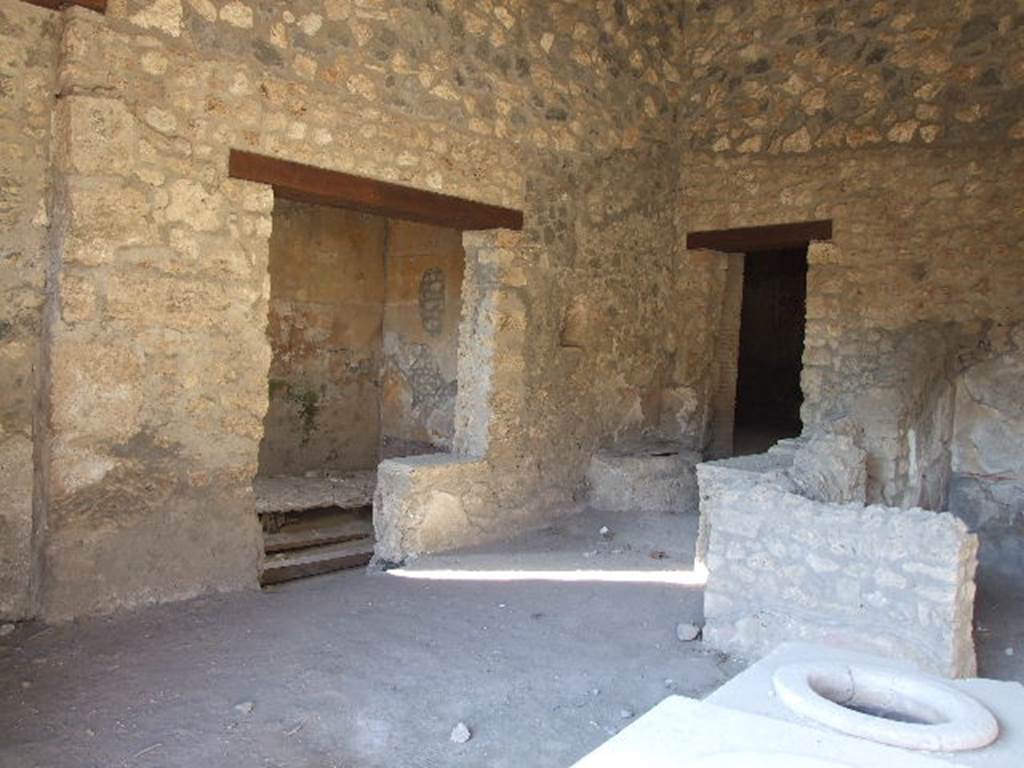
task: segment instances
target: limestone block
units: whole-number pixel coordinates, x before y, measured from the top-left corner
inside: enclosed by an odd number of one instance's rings
[[[698,454],[680,449],[676,444],[657,444],[624,446],[595,453],[590,462],[587,473],[589,488],[588,505],[600,511],[675,512],[696,512],[698,500],[695,467],[699,458]]]
[[[985,475],[1011,475],[1024,479],[1024,357],[1005,356],[979,364],[965,371],[957,383],[956,411],[953,456],[953,467],[955,472]]]
[[[67,110],[69,128],[64,147],[69,168],[73,172],[89,175],[129,175],[134,169],[136,146],[135,119],[121,100],[113,98],[102,98],[87,96],[71,96],[64,100],[63,109]]]
[[[867,478],[866,453],[851,437],[844,435],[817,434],[801,444],[793,455],[793,465],[787,473],[801,495],[816,501],[842,503],[854,502],[865,503]]]
[[[224,199],[222,193],[208,190],[201,184],[193,180],[181,179],[171,184],[169,190],[170,200],[165,212],[167,219],[173,222],[182,222],[199,231],[212,231],[220,228],[224,224],[223,217]]]
[[[141,27],[162,32],[177,38],[181,34],[182,16],[183,12],[181,0],[152,0],[144,8],[130,17],[131,22]]]
[[[90,266],[97,266],[110,263],[118,247],[151,242],[156,236],[156,228],[151,219],[152,210],[149,196],[144,190],[126,183],[119,179],[93,178],[70,178],[68,184],[68,199],[71,214],[64,254],[65,261]]]
[[[66,433],[88,434],[95,440],[123,440],[134,433],[144,399],[141,383],[143,370],[138,358],[130,347],[60,335],[54,339],[53,354],[55,361],[52,373],[52,391],[53,409],[51,419],[53,430],[58,435]]]
[[[1014,578],[1024,578],[1024,480],[972,475],[953,474],[950,488],[950,510],[978,534],[980,541],[979,565],[985,573],[1000,572]]]
[[[252,8],[236,0],[233,0],[220,9],[220,18],[230,24],[237,27],[244,28],[251,28],[254,22],[253,20],[254,16]]]
[[[486,464],[478,460],[457,458],[445,453],[386,460],[380,463],[374,503],[374,524],[376,535],[375,560],[385,563],[398,563],[411,556],[476,543],[493,536],[499,531],[482,529],[472,518],[488,500],[480,491],[482,481],[486,480]]]
[[[950,509],[978,533],[981,539],[981,560],[983,568],[1018,576],[1024,572],[1024,382],[1024,359],[1020,352],[986,360],[966,370],[956,382],[956,404],[952,450],[953,476],[950,485]]]

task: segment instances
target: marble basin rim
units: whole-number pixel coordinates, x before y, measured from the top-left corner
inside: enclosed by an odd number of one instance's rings
[[[913,750],[951,752],[979,749],[992,744],[999,736],[999,723],[988,709],[969,695],[946,684],[940,679],[928,675],[867,664],[853,664],[831,661],[790,663],[777,669],[772,676],[773,687],[781,702],[797,715],[845,734],[874,742]]]

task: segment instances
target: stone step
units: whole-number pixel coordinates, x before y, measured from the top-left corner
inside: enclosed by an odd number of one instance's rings
[[[284,531],[264,534],[264,547],[267,555],[306,548],[342,543],[356,539],[371,537],[374,533],[372,520],[353,518],[333,525],[321,525],[305,529]]]
[[[260,579],[261,585],[264,586],[345,569],[362,567],[368,564],[373,554],[374,542],[371,536],[341,543],[306,548],[306,549],[281,552],[266,557]]]
[[[352,472],[337,476],[312,478],[291,476],[257,477],[253,483],[256,499],[256,510],[261,515],[318,510],[328,508],[355,509],[372,505],[376,482],[376,470]]]

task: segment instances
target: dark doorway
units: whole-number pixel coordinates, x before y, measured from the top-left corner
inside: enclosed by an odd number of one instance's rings
[[[799,435],[802,428],[800,409],[803,399],[800,385],[806,312],[807,247],[780,250],[748,252],[744,260],[744,270],[734,434],[734,455],[743,455],[762,452],[781,439]]]

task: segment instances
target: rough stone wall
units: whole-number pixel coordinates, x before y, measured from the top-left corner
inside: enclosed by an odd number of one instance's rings
[[[1008,179],[1024,171],[1024,149],[1014,146],[975,149],[861,152],[844,158],[783,157],[736,160],[710,158],[704,166],[693,157],[685,172],[694,179],[716,178],[713,192],[704,190],[704,182],[684,186],[685,207],[694,229],[825,218],[835,220],[834,243],[809,250],[807,321],[802,386],[804,391],[803,422],[813,427],[854,414],[870,416],[866,437],[872,448],[871,476],[874,499],[899,504],[905,492],[909,425],[920,402],[916,387],[924,387],[934,366],[944,376],[947,362],[978,345],[990,326],[1004,326],[1020,319],[1024,272],[1020,249],[1024,231],[1015,213],[1021,193]],[[885,390],[899,408],[886,412],[880,409],[878,390]]]
[[[78,9],[65,10],[60,63],[58,187],[53,232],[59,256],[47,354],[50,432],[41,438],[42,503],[49,513],[41,612],[52,618],[256,583],[259,549],[251,487],[268,399],[267,255],[272,203],[271,190],[227,179],[227,150],[234,147],[526,210],[524,235],[492,244],[472,291],[483,304],[467,311],[485,321],[470,337],[494,340],[479,373],[458,362],[478,400],[456,408],[455,449],[474,455],[472,476],[460,476],[453,492],[472,513],[444,536],[425,530],[417,546],[501,537],[571,501],[593,446],[619,429],[658,423],[655,380],[663,337],[660,321],[672,276],[674,160],[665,145],[679,88],[680,20],[671,3],[431,3],[413,5],[335,0],[288,3],[193,0],[113,0],[105,16]],[[571,297],[594,292],[594,309],[630,307],[625,331],[608,335],[600,313],[581,346],[560,353],[559,336]],[[591,397],[578,398],[597,378],[610,382]]]
[[[527,186],[528,210],[538,210],[524,232],[524,241],[538,249],[538,256],[517,293],[522,294],[531,325],[524,371],[528,392],[535,393],[529,414],[529,434],[563,445],[561,460],[572,470],[585,465],[597,444],[607,445],[644,438],[678,440],[684,435],[679,413],[686,406],[675,401],[682,386],[678,353],[685,314],[679,305],[691,278],[679,260],[680,249],[673,218],[675,183],[670,165],[675,157],[669,147],[656,146],[643,150],[631,150],[552,169],[550,176]]]
[[[1024,391],[1024,324],[1018,324],[1006,333],[992,334],[980,361],[966,367],[956,381],[955,431],[952,446],[952,479],[950,508],[981,536],[981,566],[1019,576],[1024,573]]]
[[[382,463],[380,501],[375,515],[379,558],[390,561],[454,543],[500,537],[585,501],[585,471],[596,448],[639,439],[679,439],[683,433],[675,413],[664,405],[681,384],[676,378],[676,351],[683,314],[674,311],[688,275],[679,275],[678,244],[673,223],[673,167],[666,147],[612,153],[600,158],[537,158],[548,173],[530,178],[527,185],[527,222],[522,234],[467,233],[463,240],[466,252],[455,418],[455,453],[471,458],[452,467],[436,461],[393,460]],[[392,478],[408,490],[399,496],[386,489]],[[424,520],[438,520],[438,531],[422,530]]]
[[[706,550],[705,641],[726,651],[759,658],[783,641],[804,640],[852,648],[910,660],[932,673],[957,677],[974,676],[976,669],[972,631],[977,541],[962,522],[948,513],[809,499],[796,491],[786,474],[793,465],[792,455],[771,453],[697,465],[701,497],[702,552]],[[864,490],[862,473],[840,492]]]
[[[381,396],[380,376],[383,316],[386,287],[385,250],[388,239],[388,221],[370,214],[280,200],[275,201],[269,260],[270,288],[269,336],[273,355],[269,376],[269,402],[259,454],[259,472],[264,475],[303,474],[307,471],[372,469],[378,464]]]
[[[47,243],[50,128],[56,66],[58,20],[50,13],[23,3],[5,3],[0,9],[0,618],[22,618],[32,613],[32,594],[35,587],[35,570],[33,508],[33,426],[48,250]]]
[[[901,338],[950,338],[969,350],[990,328],[1020,320],[1024,275],[1024,226],[1018,214],[1022,192],[1015,180],[1024,170],[1024,52],[1020,43],[1021,12],[1015,3],[996,0],[966,4],[918,2],[881,3],[795,2],[781,5],[750,0],[716,3],[688,0],[686,10],[687,95],[681,108],[681,231],[690,231],[830,218],[834,223],[833,245],[810,249],[802,421],[813,428],[872,408],[872,390],[903,376],[896,349],[916,357],[943,356],[948,350],[900,348]],[[869,483],[873,499],[897,504],[911,503],[922,478],[910,476],[910,426],[921,414],[923,391],[912,387],[887,415],[887,425],[899,425],[896,435],[864,429],[871,456]],[[942,501],[933,491],[926,492],[929,505]]]
[[[461,288],[465,259],[461,231],[391,219],[388,226],[384,320],[381,417],[382,455],[388,457],[426,453],[451,449],[454,432],[454,412],[457,383],[458,328],[462,309]]]
[[[891,2],[844,2],[840,0],[794,0],[781,4],[758,0],[685,0],[685,53],[688,63],[684,108],[687,143],[695,151],[710,151],[717,155],[804,154],[814,151],[905,146],[919,147],[964,146],[1024,139],[1021,88],[1024,84],[1020,47],[1021,13],[1017,0],[979,0],[969,3],[935,3],[928,0],[895,0]]]
[[[509,534],[581,499],[584,470],[595,448],[640,436],[704,443],[713,383],[707,351],[715,348],[724,276],[714,257],[679,252],[686,230],[833,217],[837,244],[810,261],[805,421],[815,424],[843,416],[873,370],[873,358],[913,323],[953,323],[967,340],[1020,311],[1020,176],[1018,20],[1010,0],[969,5],[727,2],[477,2],[450,0],[413,4],[365,0],[111,0],[107,15],[65,10],[58,75],[60,144],[52,235],[58,256],[45,361],[49,432],[39,436],[40,507],[48,512],[42,610],[52,617],[254,583],[259,553],[250,493],[267,399],[270,347],[265,334],[271,191],[227,179],[227,152],[233,147],[525,210],[523,234],[468,235],[452,459],[389,465],[379,513],[386,557]],[[437,530],[416,530],[420,493],[446,511]],[[876,483],[883,494],[908,441],[904,433]],[[890,50],[847,53],[847,39],[884,42]]]
[[[951,468],[951,444],[953,420],[953,381],[959,337],[955,324],[917,323],[891,333],[870,359],[866,354],[859,372],[861,388],[855,395],[846,395],[847,415],[835,419],[815,422],[813,428],[831,429],[838,423],[840,428],[855,431],[869,452],[868,497],[873,500],[882,499],[893,506],[923,506],[930,509],[945,509]],[[822,250],[820,246],[811,249],[816,252]]]
[[[738,348],[739,314],[733,315],[730,310],[739,306],[741,282],[730,265],[742,263],[742,258],[729,259],[716,252],[685,250],[678,256],[676,274],[676,299],[680,309],[675,314],[679,327],[679,346],[675,361],[675,376],[678,386],[665,391],[666,408],[663,413],[663,427],[680,431],[687,446],[710,457],[732,437],[731,414],[716,421],[715,398],[723,394],[722,378],[734,380]],[[682,226],[677,215],[677,231],[682,231]]]
[[[255,582],[259,559],[259,539],[251,488],[265,407],[269,348],[265,333],[268,294],[267,251],[273,199],[269,189],[226,180],[210,187],[190,176],[190,165],[173,163],[174,152],[141,123],[116,93],[87,86],[70,67],[61,72],[63,93],[57,111],[59,188],[53,225],[61,246],[48,347],[49,434],[44,438],[47,518],[41,610],[50,620],[154,600],[186,597],[205,590],[238,588]],[[75,47],[74,38],[73,24],[66,29],[65,52]]]

